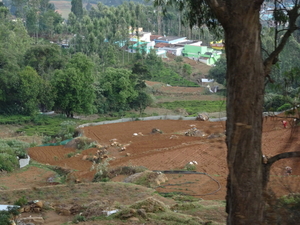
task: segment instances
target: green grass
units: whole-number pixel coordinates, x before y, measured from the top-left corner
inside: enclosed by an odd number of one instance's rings
[[[181,108],[183,108],[187,111],[189,115],[194,116],[201,112],[208,112],[206,113],[225,111],[226,109],[226,102],[224,101],[200,101],[195,100],[191,101],[180,101],[168,102],[158,103],[157,106],[161,108],[167,108],[165,109],[175,110]]]
[[[61,127],[61,123],[65,121],[73,121],[77,122],[76,120],[71,118],[67,118],[63,116],[54,116],[38,115],[34,117],[32,117],[31,121],[24,126],[18,129],[16,132],[23,132],[28,136],[37,135],[35,134],[49,136],[54,136],[60,131]]]
[[[192,87],[198,87],[200,86],[196,83],[188,80],[178,74],[171,69],[169,68],[165,68],[159,73],[155,73],[152,78],[151,81],[161,82],[164,83],[169,84],[172,86]]]
[[[32,117],[30,116],[26,116],[18,115],[8,116],[0,115],[0,124],[21,124],[28,123],[32,121]]]

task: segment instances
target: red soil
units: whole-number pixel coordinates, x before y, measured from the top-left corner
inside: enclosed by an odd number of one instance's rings
[[[226,180],[228,171],[226,161],[226,152],[225,137],[207,138],[212,134],[222,134],[225,129],[225,122],[209,122],[174,120],[157,120],[155,121],[138,121],[92,126],[83,128],[84,135],[96,141],[100,144],[110,146],[110,139],[115,139],[122,145],[128,145],[125,151],[120,151],[120,147],[108,147],[108,153],[109,157],[114,157],[114,160],[110,161],[110,167],[113,168],[121,166],[143,166],[151,170],[169,170],[182,169],[189,161],[197,161],[197,171],[206,173],[211,176],[203,175],[182,175],[178,174],[166,176],[170,179],[167,184],[177,184],[177,186],[168,186],[156,189],[162,192],[182,192],[193,195],[197,195],[205,199],[225,199],[226,191]],[[32,159],[42,163],[46,163],[72,169],[76,172],[76,177],[84,181],[91,181],[95,172],[90,170],[93,162],[82,159],[83,155],[92,155],[96,154],[97,148],[85,150],[79,155],[68,158],[67,154],[74,151],[74,149],[61,146],[50,146],[48,147],[37,147],[29,149],[29,153]],[[300,139],[298,137],[298,128],[289,125],[287,129],[284,129],[279,119],[273,120],[269,119],[264,122],[263,135],[263,153],[268,156],[273,156],[282,152],[299,150]],[[277,162],[272,166],[270,186],[280,195],[285,194],[291,191],[298,191],[298,183],[300,176],[299,159],[284,159]],[[202,131],[206,135],[195,137],[185,136],[184,133],[190,129],[191,125],[195,125],[197,129]],[[284,177],[284,166],[291,166],[293,170],[292,176]],[[152,133],[153,128],[159,128],[163,133]],[[140,132],[144,135],[136,136],[132,134]],[[126,157],[126,153],[131,154]]]

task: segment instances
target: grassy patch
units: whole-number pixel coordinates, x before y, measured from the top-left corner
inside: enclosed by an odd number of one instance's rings
[[[169,84],[172,86],[192,87],[199,87],[199,85],[195,82],[188,80],[172,70],[171,68],[167,68],[165,67],[157,73],[155,71],[152,75],[152,77],[151,81],[161,82],[164,83]]]
[[[53,116],[41,115],[37,115],[31,119],[31,121],[24,126],[18,129],[16,132],[20,133],[22,132],[29,136],[35,135],[36,134],[48,136],[54,136],[59,133],[59,132],[61,128],[61,123],[65,122],[66,121],[73,121],[77,124],[78,123],[79,125],[79,121],[74,120],[76,119],[67,118],[63,116]]]
[[[17,115],[9,116],[0,115],[0,124],[21,124],[28,123],[32,121],[32,117],[28,116]]]
[[[195,101],[180,101],[168,102],[158,103],[157,106],[161,108],[167,108],[165,109],[175,110],[181,108],[185,109],[188,113],[189,115],[194,116],[201,112],[205,112],[209,113],[214,112],[225,111],[226,109],[226,102],[224,101],[199,101],[193,100]]]

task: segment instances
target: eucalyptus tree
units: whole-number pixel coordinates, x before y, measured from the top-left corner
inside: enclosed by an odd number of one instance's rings
[[[223,26],[225,34],[227,69],[226,79],[227,87],[227,101],[226,142],[228,151],[227,160],[229,171],[227,182],[226,210],[228,214],[227,224],[263,224],[265,202],[264,196],[269,176],[269,171],[273,163],[280,159],[300,155],[299,152],[287,152],[272,157],[264,164],[262,158],[262,118],[265,83],[271,75],[272,65],[277,64],[279,54],[292,34],[297,28],[296,21],[299,16],[299,0],[293,0],[294,6],[289,8],[285,5],[285,1],[277,0],[271,1],[275,3],[273,20],[277,23],[288,21],[288,26],[280,31],[281,40],[275,42],[273,51],[269,53],[266,59],[262,59],[261,42],[261,34],[260,11],[264,0],[258,0],[247,1],[241,0],[173,0],[169,1],[155,0],[157,5],[175,4],[182,10],[187,9],[190,26],[206,24],[211,27]]]
[[[83,9],[82,0],[72,0],[71,3],[71,12],[73,12],[79,20],[80,19],[81,19],[83,15]]]
[[[0,23],[0,113],[10,113],[17,114],[17,109],[14,104],[16,97],[16,90],[18,89],[19,71],[24,67],[23,61],[23,57],[25,53],[32,43],[32,39],[28,35],[23,23],[21,20],[13,21],[10,20],[9,16],[6,18],[1,18]]]

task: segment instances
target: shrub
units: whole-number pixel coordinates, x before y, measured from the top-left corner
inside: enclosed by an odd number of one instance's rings
[[[297,224],[300,220],[300,194],[298,193],[295,193],[284,196],[278,199],[275,205],[273,205],[273,215],[275,212],[277,219],[276,217],[277,224]]]
[[[18,160],[16,156],[5,153],[1,153],[3,154],[0,154],[0,170],[5,170],[3,171],[11,172],[18,167],[19,163],[18,164]]]
[[[22,196],[22,197],[15,201],[14,204],[15,205],[21,206],[21,207],[27,204],[28,201],[26,197],[24,196]]]
[[[0,224],[3,225],[11,225],[12,223],[12,218],[15,216],[19,215],[20,211],[19,213],[19,208],[17,207],[11,207],[6,211],[0,211]]]
[[[196,169],[196,165],[194,164],[189,163],[185,165],[184,169],[188,171],[195,171]]]
[[[282,111],[292,108],[291,104],[287,103],[286,103],[281,106],[277,108],[277,111],[281,112]]]
[[[76,215],[73,219],[73,221],[72,222],[76,224],[80,222],[84,222],[88,220],[84,217],[86,216],[78,215]]]
[[[11,155],[17,156],[20,158],[27,158],[27,154],[26,149],[31,146],[29,145],[31,144],[22,141],[11,139],[13,140],[8,140],[0,139],[0,153],[5,153]]]

